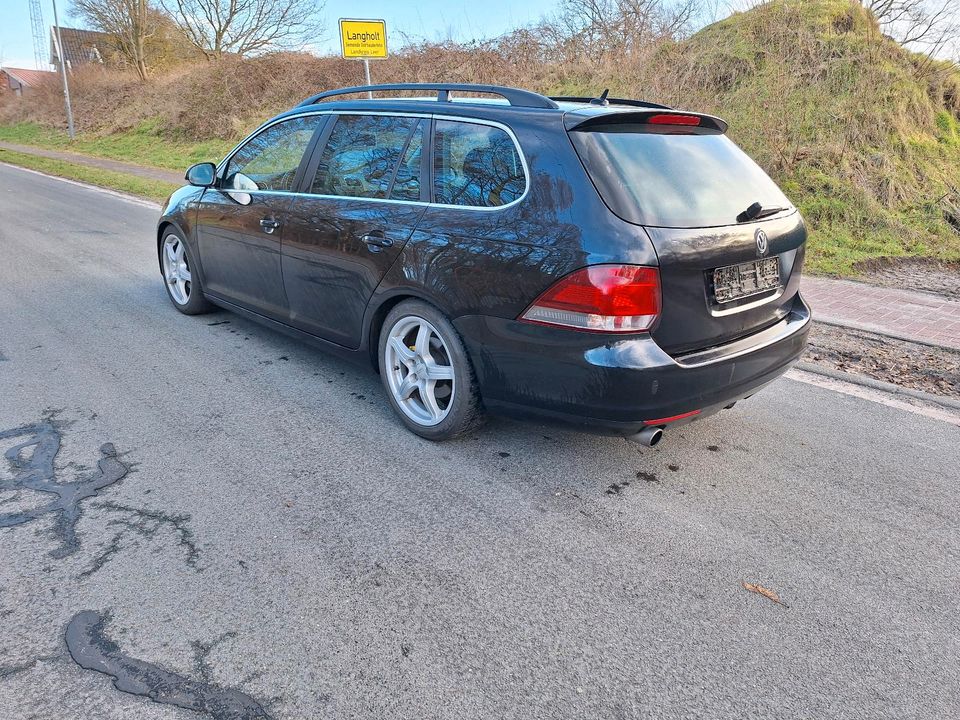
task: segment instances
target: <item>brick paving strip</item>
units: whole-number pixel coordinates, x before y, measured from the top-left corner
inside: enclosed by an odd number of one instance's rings
[[[858,329],[960,350],[960,301],[924,292],[874,286],[853,281],[805,276],[801,283],[801,292],[812,308],[814,319]]]
[[[25,145],[0,141],[0,148],[15,152],[33,155],[116,172],[124,173],[148,179],[163,181],[179,185],[185,184],[184,177],[185,167],[183,172],[174,171],[157,168],[146,167],[122,161],[96,157],[65,151],[51,150]]]

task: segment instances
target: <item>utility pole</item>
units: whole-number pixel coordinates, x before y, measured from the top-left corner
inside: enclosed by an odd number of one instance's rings
[[[53,8],[55,36],[57,48],[57,52],[62,80],[64,93],[69,139],[73,140],[75,136],[74,125],[67,73],[67,61],[64,55],[64,51],[58,18],[56,4],[56,0],[52,0]]]

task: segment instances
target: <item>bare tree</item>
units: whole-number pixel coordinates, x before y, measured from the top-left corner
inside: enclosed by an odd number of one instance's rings
[[[874,14],[884,31],[904,45],[911,45],[922,48],[930,54],[936,54],[957,35],[960,16],[960,4],[955,0],[861,0],[862,4]]]
[[[324,6],[320,0],[161,0],[191,43],[204,53],[208,59],[216,59],[228,52],[242,57],[271,50],[295,49],[321,37],[320,16]]]
[[[73,0],[71,12],[93,28],[109,34],[114,38],[120,55],[135,69],[141,80],[147,78],[147,67],[145,45],[156,29],[157,15],[146,0]]]

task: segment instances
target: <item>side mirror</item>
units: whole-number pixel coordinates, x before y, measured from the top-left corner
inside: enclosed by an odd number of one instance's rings
[[[185,177],[186,181],[191,185],[201,187],[210,187],[214,185],[216,180],[216,166],[212,163],[207,162],[205,163],[199,163],[192,166],[187,170]]]

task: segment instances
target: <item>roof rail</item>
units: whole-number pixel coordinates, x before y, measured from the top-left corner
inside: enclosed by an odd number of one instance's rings
[[[548,99],[559,102],[572,102],[588,104],[617,105],[649,108],[658,109],[674,109],[669,106],[656,103],[639,100],[630,99],[605,97],[603,103],[597,102],[598,98],[579,97],[571,96],[552,96]]]
[[[309,106],[332,97],[349,94],[377,91],[437,91],[437,101],[442,102],[450,101],[450,91],[482,93],[498,95],[506,99],[511,106],[550,109],[558,109],[557,105],[553,100],[535,92],[503,86],[457,83],[398,83],[351,87],[322,92],[305,99],[297,107]]]

